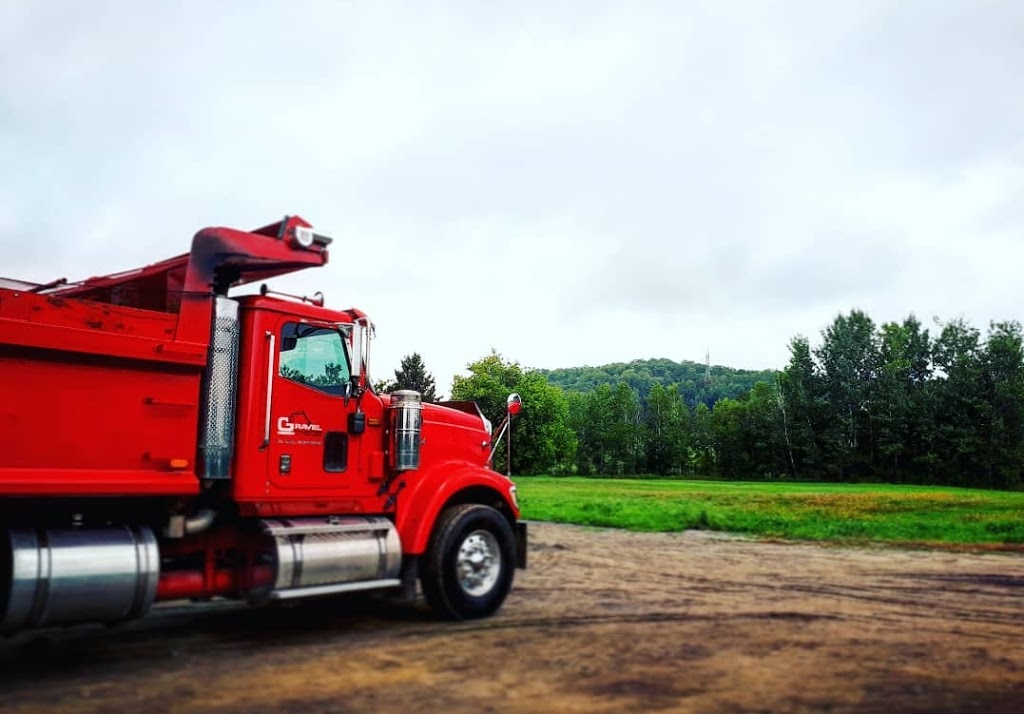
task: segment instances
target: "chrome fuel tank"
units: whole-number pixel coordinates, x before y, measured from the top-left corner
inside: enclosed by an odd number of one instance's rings
[[[357,517],[356,516],[265,520],[261,523],[263,532],[273,538],[276,569],[272,598],[285,598],[391,585],[397,585],[402,559],[400,538],[394,524],[385,517]]]
[[[8,631],[31,627],[80,622],[112,622],[140,617],[148,611],[155,598],[159,574],[159,553],[156,538],[150,529],[138,525],[94,529],[11,529],[4,534],[0,556],[5,567],[7,592],[0,594],[3,611],[0,629]]]

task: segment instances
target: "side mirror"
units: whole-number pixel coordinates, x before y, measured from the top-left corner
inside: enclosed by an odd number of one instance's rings
[[[522,400],[519,394],[515,393],[511,393],[507,399],[507,411],[509,415],[514,416],[518,414],[521,410],[522,404]]]
[[[506,444],[508,459],[508,468],[507,475],[511,478],[511,437],[510,428],[512,417],[518,414],[521,410],[522,404],[522,400],[519,394],[511,392],[506,401],[507,414],[500,424],[497,430],[497,436],[492,440],[491,451],[486,462],[489,467],[493,461],[494,455],[503,436],[509,431],[509,438]]]

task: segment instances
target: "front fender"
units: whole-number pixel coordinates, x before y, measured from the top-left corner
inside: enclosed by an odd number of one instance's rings
[[[475,464],[468,464],[464,462],[449,462],[432,468],[426,472],[422,472],[412,487],[402,492],[395,518],[395,523],[403,545],[403,552],[410,555],[418,555],[425,552],[436,519],[445,506],[459,499],[460,495],[473,496],[467,501],[480,502],[489,505],[500,499],[515,518],[519,518],[519,510],[514,494],[515,485],[508,478]]]

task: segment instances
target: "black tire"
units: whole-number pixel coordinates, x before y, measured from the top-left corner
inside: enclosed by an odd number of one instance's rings
[[[502,514],[491,507],[479,504],[464,504],[451,507],[440,513],[426,551],[421,561],[420,580],[427,602],[439,617],[458,620],[479,618],[491,615],[502,605],[512,585],[515,566],[515,539],[511,526]]]

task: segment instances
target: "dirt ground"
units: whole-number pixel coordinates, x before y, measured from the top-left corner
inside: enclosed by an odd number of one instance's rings
[[[531,523],[530,569],[518,572],[512,595],[495,618],[467,623],[436,623],[423,607],[400,607],[346,600],[307,602],[297,607],[254,610],[223,602],[192,608],[163,606],[146,620],[114,628],[84,627],[25,634],[0,642],[0,710],[16,712],[377,712],[920,712],[1024,712],[1024,553],[983,554],[827,547],[759,542],[704,533],[644,534]]]

